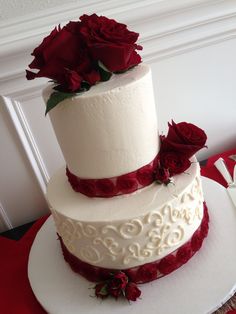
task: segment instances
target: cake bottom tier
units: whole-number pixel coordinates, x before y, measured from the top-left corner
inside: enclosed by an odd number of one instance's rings
[[[150,263],[146,263],[142,265],[126,269],[117,269],[105,268],[92,265],[81,260],[75,256],[68,250],[63,242],[62,238],[59,236],[61,246],[65,261],[69,264],[72,270],[84,277],[88,280],[94,282],[104,281],[110,277],[111,273],[114,273],[118,271],[122,271],[128,276],[129,280],[135,283],[144,283],[149,282],[162,277],[172,272],[180,267],[184,264],[201,248],[203,241],[207,236],[209,227],[209,219],[208,210],[206,205],[204,202],[204,209],[203,218],[200,225],[189,240],[184,244],[173,252],[162,258]]]
[[[73,191],[62,168],[50,180],[47,192],[47,198],[55,223],[57,232],[62,239],[64,245],[69,252],[83,262],[96,267],[107,269],[132,269],[148,263],[152,263],[171,254],[188,242],[200,225],[203,217],[203,197],[199,165],[194,158],[190,167],[185,173],[173,177],[171,184],[166,185],[154,183],[147,187],[128,195],[122,195],[111,198],[90,198],[80,193]]]

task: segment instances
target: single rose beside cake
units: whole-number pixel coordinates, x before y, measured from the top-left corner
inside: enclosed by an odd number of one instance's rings
[[[144,283],[163,277],[186,263],[200,248],[204,239],[207,235],[209,218],[206,205],[203,198],[199,165],[194,155],[199,150],[204,147],[207,139],[205,132],[193,124],[184,122],[177,123],[171,122],[166,136],[159,136],[150,67],[141,63],[141,58],[136,51],[142,48],[137,44],[138,34],[127,29],[127,26],[105,17],[94,15],[83,15],[78,22],[69,22],[66,26],[55,28],[32,53],[35,58],[29,67],[40,71],[36,72],[27,71],[27,79],[44,76],[54,80],[43,90],[43,97],[59,144],[67,164],[50,179],[47,190],[47,198],[55,223],[64,257],[74,271],[93,282],[98,282],[95,286],[95,295],[102,299],[111,296],[117,299],[122,296],[131,301],[135,301],[142,294],[136,284]]]

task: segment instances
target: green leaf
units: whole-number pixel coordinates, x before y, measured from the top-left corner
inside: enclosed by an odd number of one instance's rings
[[[100,294],[106,296],[108,293],[108,287],[106,284],[101,288],[100,293]]]
[[[81,82],[81,87],[79,91],[77,92],[84,92],[89,90],[91,86],[90,85],[88,82],[84,81]]]
[[[45,115],[59,103],[64,100],[68,98],[70,98],[76,95],[76,93],[67,93],[56,91],[58,92],[53,92],[50,96],[47,102],[46,111],[45,110]]]
[[[112,72],[111,72],[105,67],[101,61],[98,61],[98,65],[99,71],[101,77],[101,81],[108,81],[112,75]]]

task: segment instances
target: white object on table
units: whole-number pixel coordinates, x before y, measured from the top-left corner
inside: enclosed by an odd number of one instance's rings
[[[143,313],[154,314],[204,314],[213,312],[227,301],[234,293],[236,289],[236,269],[235,265],[236,255],[236,212],[232,205],[224,187],[209,179],[202,177],[205,199],[209,210],[210,220],[208,237],[204,240],[202,248],[191,258],[189,262],[167,276],[147,284],[139,285],[142,292],[142,299],[130,304],[125,300],[107,299],[103,301],[91,296],[95,293],[92,288],[94,285],[72,271],[63,258],[59,242],[56,235],[53,221],[51,217],[47,220],[38,233],[31,249],[28,267],[28,274],[32,289],[37,298],[49,314],[76,314],[80,313],[95,314],[139,314]]]
[[[228,184],[227,191],[235,207],[236,207],[236,165],[234,166],[234,170],[233,179],[230,174],[223,158],[219,158],[214,164],[227,183]]]

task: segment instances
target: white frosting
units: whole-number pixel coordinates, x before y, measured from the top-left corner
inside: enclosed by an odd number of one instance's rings
[[[88,91],[78,96],[65,100],[60,103],[49,112],[50,118],[58,141],[65,159],[70,171],[81,178],[107,178],[121,175],[136,170],[152,161],[158,153],[159,147],[159,142],[156,112],[152,86],[151,71],[148,65],[142,64],[122,74],[113,75],[109,81],[100,83],[94,86]],[[46,102],[53,91],[51,85],[43,91],[43,97]]]
[[[62,169],[50,180],[47,192],[48,203],[52,211],[58,232],[69,251],[80,259],[93,265],[109,268],[122,269],[133,267],[160,259],[175,250],[189,240],[194,232],[199,227],[203,213],[203,200],[199,167],[198,163],[193,162],[190,168],[184,173],[174,177],[174,183],[167,186],[155,184],[129,195],[110,198],[89,198],[79,193],[75,193],[71,188]]]

